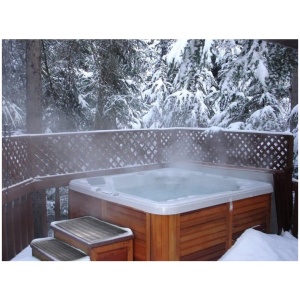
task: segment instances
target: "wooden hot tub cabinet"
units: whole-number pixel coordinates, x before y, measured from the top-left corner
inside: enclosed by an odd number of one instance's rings
[[[204,261],[217,260],[228,250],[239,236],[247,229],[252,227],[264,232],[269,233],[270,227],[270,216],[271,194],[267,194],[205,208],[183,213],[172,215],[162,215],[152,214],[129,207],[103,200],[70,190],[69,207],[69,218],[75,218],[85,216],[93,216],[116,225],[129,228],[134,232],[133,249],[133,259],[140,261],[170,261],[187,260],[191,261],[198,260]]]

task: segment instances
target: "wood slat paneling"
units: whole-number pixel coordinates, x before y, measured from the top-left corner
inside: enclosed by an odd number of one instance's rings
[[[269,194],[249,198],[244,200],[233,202],[233,212],[232,236],[233,243],[247,228],[254,228],[261,231],[269,233],[270,215],[270,211],[271,195]]]
[[[219,259],[225,252],[226,250],[225,243],[222,243],[215,246],[211,247],[195,252],[192,253],[185,256],[181,256],[181,261],[215,261]]]
[[[187,260],[191,259],[196,260],[217,259],[217,257],[221,257],[226,251],[225,246],[228,236],[227,228],[228,224],[228,218],[227,216],[229,212],[227,204],[222,204],[220,205],[201,209],[193,212],[185,213],[180,215],[180,260]],[[217,253],[213,252],[217,251]]]
[[[147,251],[148,247],[147,242],[147,234],[146,230],[147,226],[146,221],[146,213],[124,206],[113,203],[107,201],[103,201],[102,209],[103,207],[102,215],[102,219],[106,221],[123,227],[127,227],[131,229],[134,235],[133,246],[133,260],[147,260]]]

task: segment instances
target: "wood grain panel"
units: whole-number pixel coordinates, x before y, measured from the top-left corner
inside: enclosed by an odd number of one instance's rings
[[[133,260],[148,260],[150,255],[149,250],[148,252],[149,246],[147,243],[147,235],[150,233],[147,233],[147,218],[146,213],[132,208],[102,200],[102,219],[105,221],[110,222],[119,226],[126,227],[131,229],[134,235],[133,246]]]
[[[225,243],[222,243],[215,246],[204,249],[181,257],[181,261],[215,261],[219,259],[225,252],[226,250]]]
[[[151,260],[169,261],[170,260],[179,260],[179,222],[180,220],[179,215],[162,215],[150,214],[151,221],[150,225],[151,227],[150,234],[151,242]]]
[[[249,198],[244,200],[240,200],[233,203],[232,232],[232,241],[235,242],[238,237],[241,236],[244,231],[249,228],[254,228],[263,232],[269,233],[270,221],[270,212],[271,194],[266,194],[268,195],[263,195]]]
[[[180,215],[180,260],[197,260],[216,259],[220,257],[225,253],[226,249],[225,245],[228,238],[228,232],[227,228],[229,219],[228,216],[229,211],[228,204],[222,204],[220,205],[201,209],[193,212],[185,213]]]

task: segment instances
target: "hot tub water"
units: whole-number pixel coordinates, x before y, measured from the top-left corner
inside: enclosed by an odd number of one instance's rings
[[[161,169],[130,173],[72,180],[70,184],[70,189],[106,200],[125,205],[151,213],[162,214],[174,214],[237,200],[262,194],[272,193],[273,189],[271,184],[267,182],[244,179],[189,170],[178,168],[163,168]]]

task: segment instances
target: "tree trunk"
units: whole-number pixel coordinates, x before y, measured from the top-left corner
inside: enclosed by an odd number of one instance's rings
[[[298,67],[294,68],[292,77],[291,92],[291,108],[295,107],[298,103]]]
[[[294,68],[292,77],[291,88],[291,111],[298,103],[298,68]],[[295,119],[290,121],[290,130],[292,131],[298,124],[297,120]]]
[[[42,100],[41,77],[41,40],[27,40],[26,43],[26,100],[26,123],[27,133],[42,133]]]

